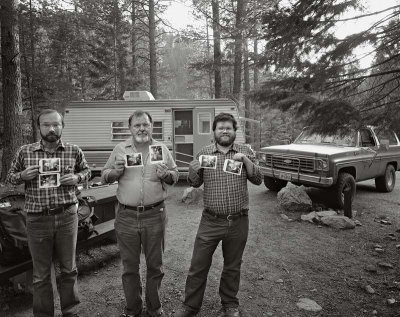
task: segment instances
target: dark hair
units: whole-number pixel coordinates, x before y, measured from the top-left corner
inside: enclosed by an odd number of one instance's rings
[[[62,127],[64,127],[64,118],[62,114],[56,110],[54,109],[45,109],[41,111],[37,117],[37,122],[36,122],[38,127],[40,127],[40,120],[41,116],[53,113],[57,113],[60,117],[62,122]]]
[[[220,122],[224,122],[228,121],[232,122],[232,124],[235,132],[237,129],[237,122],[233,115],[226,113],[222,112],[215,116],[213,123],[213,128],[212,126],[213,131],[215,131],[217,123]]]
[[[145,115],[147,115],[147,117],[148,117],[151,124],[153,123],[153,120],[151,116],[147,111],[138,110],[134,112],[133,112],[129,118],[128,120],[129,126],[131,126],[131,122],[134,117],[136,118],[141,117]]]

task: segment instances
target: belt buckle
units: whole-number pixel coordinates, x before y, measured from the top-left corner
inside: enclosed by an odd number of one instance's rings
[[[145,210],[145,206],[138,206],[137,209],[138,212],[144,212]]]
[[[230,214],[225,218],[229,221],[233,220],[232,219],[232,214]]]

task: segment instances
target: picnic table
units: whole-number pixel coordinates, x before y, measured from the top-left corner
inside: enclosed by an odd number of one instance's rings
[[[82,196],[93,196],[96,201],[94,208],[94,212],[98,219],[94,226],[98,234],[94,234],[86,240],[77,241],[77,250],[81,250],[87,248],[100,240],[114,236],[115,203],[117,203],[116,194],[117,184],[113,184],[111,185],[105,185],[82,190]],[[0,266],[0,283],[8,280],[18,275],[23,274],[32,270],[32,260],[27,261],[10,266]],[[31,279],[31,273],[26,275],[27,279]]]

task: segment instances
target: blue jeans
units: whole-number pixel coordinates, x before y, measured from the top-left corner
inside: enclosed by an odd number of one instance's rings
[[[220,281],[219,293],[222,305],[226,308],[231,307],[235,308],[239,306],[239,301],[237,297],[240,281],[240,273],[242,258],[248,235],[249,221],[247,216],[242,216],[233,220],[229,221],[225,219],[217,218],[203,211],[194,245],[193,253],[190,267],[186,282],[184,305],[186,309],[195,313],[199,312],[201,307],[206,287],[208,273],[211,266],[213,255],[220,241],[222,241],[222,248],[224,263]]]
[[[51,268],[54,257],[58,257],[61,273],[57,285],[60,298],[61,309],[63,316],[74,316],[77,312],[77,307],[79,302],[77,286],[76,249],[78,221],[77,210],[77,206],[73,205],[62,213],[55,215],[32,215],[28,213],[27,218],[27,233],[28,241],[33,263],[33,313],[35,317],[43,317],[54,316],[54,308],[53,289],[51,281]]]
[[[140,312],[143,306],[142,297],[142,288],[139,270],[140,258],[141,249],[145,256],[147,269],[146,282],[146,290],[145,294],[147,310],[150,314],[160,312],[162,308],[159,295],[159,291],[164,274],[162,267],[163,263],[164,241],[166,221],[166,212],[164,203],[154,208],[140,213],[136,211],[119,206],[115,222],[115,230],[123,266],[122,282],[126,300],[125,314],[136,314]]]

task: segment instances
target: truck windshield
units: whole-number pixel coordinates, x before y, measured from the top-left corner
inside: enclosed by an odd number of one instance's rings
[[[298,137],[294,142],[296,144],[330,144],[335,145],[352,147],[356,146],[356,131],[350,131],[339,130],[334,134],[323,134],[310,131],[310,129],[304,129]]]

